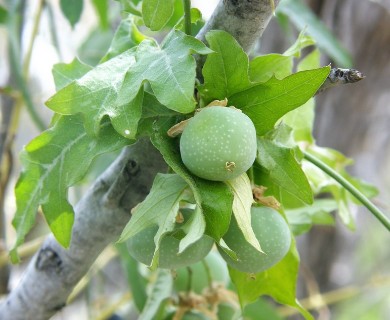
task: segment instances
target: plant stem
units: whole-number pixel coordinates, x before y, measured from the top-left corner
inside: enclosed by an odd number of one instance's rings
[[[41,131],[46,130],[46,125],[36,110],[29,92],[26,80],[23,73],[23,69],[28,69],[28,66],[22,67],[20,62],[21,52],[20,44],[21,42],[21,25],[19,25],[19,21],[23,15],[23,10],[24,8],[23,1],[16,1],[12,3],[9,16],[11,17],[8,22],[8,34],[9,56],[10,71],[12,72],[17,86],[20,91],[29,114],[36,127]],[[33,34],[32,37],[37,36]]]
[[[306,152],[304,152],[305,159],[312,163],[323,171],[335,180],[354,196],[358,200],[383,224],[390,232],[390,221],[388,217],[378,208],[363,194],[354,186],[337,172],[326,164],[316,157]]]
[[[35,40],[38,32],[42,14],[44,4],[45,0],[40,0],[38,4],[38,6],[36,14],[34,20],[32,32],[27,51],[24,61],[23,66],[23,75],[24,79],[28,79],[28,76],[31,59]]]
[[[191,35],[192,34],[191,25],[191,0],[183,0],[184,8],[184,20],[185,32],[187,35]]]

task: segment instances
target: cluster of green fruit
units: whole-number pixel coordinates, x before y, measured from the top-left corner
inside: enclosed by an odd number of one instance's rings
[[[256,157],[257,147],[256,131],[252,122],[245,114],[234,108],[214,106],[204,108],[188,121],[182,133],[180,141],[180,150],[183,163],[193,174],[202,178],[215,181],[225,181],[233,179],[247,171],[252,165]],[[264,253],[259,252],[246,241],[233,216],[228,230],[223,238],[225,242],[237,255],[238,260],[234,260],[221,249],[218,249],[222,257],[231,267],[246,273],[256,273],[266,270],[281,260],[288,252],[291,242],[291,236],[289,228],[283,217],[273,208],[253,206],[251,210],[251,225]],[[213,239],[205,235],[178,255],[180,238],[175,232],[164,236],[160,244],[158,264],[160,268],[175,269],[191,265],[200,261],[211,251],[214,243]],[[158,226],[152,226],[140,232],[128,240],[129,253],[137,260],[147,265],[151,264],[155,249],[154,237],[158,229]]]

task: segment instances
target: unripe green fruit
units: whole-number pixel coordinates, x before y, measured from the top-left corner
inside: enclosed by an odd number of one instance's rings
[[[188,247],[182,253],[178,255],[180,240],[171,235],[165,235],[160,244],[160,250],[158,267],[166,269],[174,269],[187,266],[202,260],[210,251],[214,242],[211,237],[204,235],[199,240]],[[127,241],[129,253],[134,259],[146,265],[150,265],[151,264],[155,248],[154,237],[156,235],[158,228],[157,226],[152,226],[141,231]]]
[[[214,282],[222,283],[226,285],[229,281],[229,276],[225,261],[222,258],[217,251],[211,251],[204,259],[204,261],[207,265],[209,269],[212,280]],[[207,272],[205,267],[202,261],[201,261],[189,266],[191,269],[191,290],[199,294],[202,293],[203,289],[209,286]],[[188,290],[188,286],[190,274],[186,268],[181,268],[176,271],[176,276],[174,282],[174,287],[176,291],[180,292]]]
[[[289,250],[291,243],[291,232],[285,220],[278,212],[271,208],[265,207],[252,207],[251,212],[251,224],[255,235],[259,242],[264,253],[260,253],[246,241],[234,218],[232,218],[228,231],[223,237],[227,245],[236,253],[239,260],[236,261],[229,257],[223,250],[218,249],[222,256],[230,266],[240,271],[250,273],[255,273],[263,271],[271,267],[283,259]]]
[[[225,181],[233,179],[237,177],[249,169],[252,165],[256,157],[257,147],[256,130],[250,118],[240,111],[234,108],[215,106],[204,108],[193,117],[188,123],[184,129],[180,141],[180,149],[182,160],[186,167],[195,175],[208,180],[219,181]]]

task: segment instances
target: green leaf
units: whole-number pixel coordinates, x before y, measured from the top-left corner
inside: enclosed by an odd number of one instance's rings
[[[329,30],[307,6],[300,0],[286,0],[281,2],[276,11],[284,14],[301,30],[305,28],[307,29],[307,33],[315,39],[319,47],[331,57],[335,60],[336,64],[345,66],[346,67],[351,67],[352,63],[351,57],[347,50],[343,48],[340,43]]]
[[[60,2],[60,6],[63,13],[73,28],[74,28],[75,24],[79,21],[83,8],[83,0],[61,0]]]
[[[8,12],[7,9],[0,5],[0,24],[5,24],[7,20],[8,16]]]
[[[313,190],[316,194],[323,193],[331,193],[338,205],[338,213],[343,223],[353,231],[355,228],[354,214],[351,210],[351,204],[353,203],[360,204],[360,202],[351,195],[346,189],[320,169],[305,160],[303,168],[312,186]],[[337,151],[329,148],[325,148],[312,145],[306,150],[311,154],[335,170],[344,178],[353,185],[361,192],[368,197],[374,197],[377,193],[377,189],[370,185],[358,179],[354,178],[344,169],[349,165],[353,163],[353,161]]]
[[[285,210],[286,217],[293,232],[295,236],[308,232],[314,224],[319,225],[334,225],[334,219],[331,212],[337,209],[337,202],[333,199],[316,199],[312,205],[290,209]]]
[[[134,138],[137,133],[137,125],[141,115],[143,84],[147,80],[157,99],[169,109],[183,113],[192,112],[195,108],[195,101],[193,94],[195,79],[195,62],[190,53],[208,54],[209,50],[202,42],[179,31],[173,31],[166,39],[161,48],[155,42],[148,40],[143,41],[138,47],[130,49],[98,66],[79,79],[64,88],[47,101],[47,107],[61,114],[72,114],[83,113],[87,133],[97,135],[99,131],[101,119],[105,116],[109,116],[115,129],[122,135],[128,138]]]
[[[315,110],[314,112],[315,105],[313,97],[303,105],[299,107],[294,110],[289,112],[281,118],[281,122],[282,122],[293,128],[293,132],[295,141],[304,141],[310,143],[314,143],[314,139],[312,135],[313,128],[314,122]],[[320,54],[319,50],[314,50],[303,59],[298,65],[298,71],[310,70],[319,66],[320,60]]]
[[[216,99],[221,100],[228,98],[235,93],[246,89],[250,84],[248,73],[249,64],[248,57],[244,51],[235,39],[225,31],[217,30],[206,33],[206,39],[210,47],[215,53],[210,54],[207,58],[202,71],[204,79],[204,84],[199,88],[204,98],[206,103]]]
[[[271,134],[267,137],[258,137],[258,154],[257,161],[270,177],[273,182],[299,199],[306,203],[311,204],[313,201],[313,194],[309,183],[304,172],[301,167],[296,158],[296,151],[295,149],[281,144],[274,140]],[[277,128],[273,133],[275,134],[278,130]]]
[[[115,57],[129,49],[130,49],[136,46],[140,43],[147,38],[147,37],[140,32],[137,27],[133,20],[134,20],[131,16],[126,19],[122,20],[117,29],[112,40],[110,47],[107,52],[105,56],[101,59],[100,63],[107,61],[114,57]]]
[[[170,298],[173,284],[173,279],[171,274],[169,270],[159,269],[157,272],[157,277],[152,287],[144,308],[141,314],[138,319],[141,320],[153,320],[158,311],[160,306],[163,302],[165,300]]]
[[[250,117],[254,124],[258,135],[262,135],[273,128],[276,122],[285,114],[304,104],[307,101],[315,94],[330,72],[330,67],[327,67],[295,73],[281,80],[279,80],[273,77],[265,83],[254,84],[249,88],[235,94],[229,98],[230,104],[239,108]]]
[[[67,190],[85,175],[93,159],[98,155],[118,149],[126,145],[129,141],[119,136],[107,122],[103,124],[101,130],[102,135],[97,138],[87,135],[84,129],[80,116],[67,117],[63,116],[49,129],[31,141],[21,154],[21,159],[24,169],[17,183],[15,190],[17,209],[13,222],[17,235],[16,243],[11,253],[13,260],[17,261],[16,249],[23,241],[25,236],[33,226],[39,205],[40,205],[50,228],[59,243],[65,247],[69,246],[73,221],[73,209],[67,199]]]
[[[102,29],[107,29],[109,25],[109,15],[108,17],[109,9],[109,4],[108,0],[92,0],[92,3],[99,17],[100,23],[100,27],[101,25]]]
[[[159,227],[154,239],[156,245],[155,254],[153,258],[152,265],[156,265],[158,257],[156,253],[158,250],[163,236],[167,233],[174,230],[179,208],[179,204],[185,195],[185,192],[188,186],[186,182],[178,175],[174,174],[157,174],[150,192],[143,202],[136,207],[129,222],[125,227],[118,241],[122,242],[133,236],[150,226],[154,225],[158,225]],[[194,241],[189,243],[190,244],[198,240],[204,234],[204,222],[203,229],[199,237],[195,237]],[[197,230],[194,230],[197,235]]]
[[[195,24],[202,21],[202,14],[200,10],[196,8],[191,8],[190,13],[191,23],[194,24]],[[174,26],[176,29],[183,30],[185,29],[184,23],[184,19],[180,19],[179,21],[175,21],[178,23]],[[181,12],[181,16],[183,16],[184,12]],[[184,11],[182,7],[180,11]],[[182,3],[182,0],[180,0],[179,3]]]
[[[55,64],[52,71],[56,88],[57,92],[58,91],[68,85],[72,82],[80,78],[93,68],[83,63],[75,57],[74,59],[70,64],[62,63]]]
[[[148,27],[153,31],[158,31],[162,29],[168,22],[172,16],[174,11],[174,0],[143,0],[142,5],[142,12],[144,23]]]
[[[231,190],[225,183],[205,180],[192,175],[182,163],[177,139],[170,138],[165,132],[174,124],[171,122],[163,123],[161,122],[156,125],[155,131],[151,139],[152,143],[161,153],[168,165],[187,182],[193,192],[196,204],[202,212],[206,222],[206,229],[205,233],[212,237],[219,243],[221,237],[225,234],[229,227],[232,210],[233,196]]]
[[[133,106],[138,112],[140,106],[131,104],[135,97],[130,97],[127,105],[116,102],[125,75],[130,65],[135,63],[135,50],[131,49],[99,66],[87,73],[81,78],[74,81],[59,91],[51,98],[46,103],[49,108],[61,114],[72,114],[83,113],[85,117],[84,122],[86,130],[89,134],[98,135],[101,121],[104,116],[109,115],[115,129],[123,135],[126,130],[130,130],[128,126],[124,130],[117,124],[127,120],[126,113],[131,115]],[[131,130],[131,137],[136,133]]]
[[[233,180],[226,182],[231,187],[234,196],[232,209],[238,225],[248,243],[249,243],[256,249],[261,252],[263,252],[251,226],[251,207],[253,203],[253,197],[251,183],[247,175],[245,173]]]
[[[92,30],[88,36],[83,42],[81,46],[77,49],[77,54],[80,60],[92,66],[99,64],[102,58],[110,47],[114,34],[113,30],[109,29],[103,30],[97,26],[96,28]]]
[[[312,38],[304,34],[304,31],[302,31],[293,45],[282,54],[269,54],[256,57],[250,62],[249,69],[249,74],[252,82],[265,82],[272,78],[272,76],[278,79],[282,79],[286,77],[292,73],[293,63],[294,58],[300,58],[301,50],[309,46],[315,44]],[[315,66],[310,69],[312,69],[319,66]]]
[[[124,12],[138,17],[142,17],[141,7],[142,3],[142,0],[115,0],[121,3],[121,8]]]
[[[270,54],[266,55],[255,57],[250,63],[249,68],[249,74],[251,81],[256,82],[265,82],[272,78],[272,76],[278,79],[282,79],[286,77],[291,74],[292,70],[293,63],[293,59],[289,56],[278,54]]]
[[[248,304],[257,300],[260,295],[268,295],[278,302],[298,309],[305,318],[306,319],[314,319],[299,303],[296,298],[296,285],[299,268],[299,259],[294,240],[287,254],[278,264],[263,272],[251,275],[239,271],[229,267],[230,276],[236,288],[242,308],[243,308]]]
[[[275,305],[269,299],[265,298],[259,298],[253,303],[247,305],[243,311],[243,315],[245,320],[286,320],[279,313]]]
[[[301,51],[309,46],[314,45],[315,43],[314,39],[311,37],[306,35],[306,29],[304,28],[300,33],[298,36],[297,40],[282,54],[285,56],[287,56],[299,58],[301,55]]]
[[[206,225],[204,217],[201,210],[199,206],[197,206],[191,215],[189,220],[185,224],[182,228],[186,234],[181,240],[179,244],[179,249],[178,254],[182,253],[187,247],[201,238],[204,234]]]
[[[138,311],[141,312],[145,306],[148,296],[146,291],[147,285],[147,281],[142,275],[138,267],[139,263],[129,254],[126,243],[120,243],[115,246],[119,253],[121,262],[125,273],[127,277],[128,285],[131,291],[134,303]]]

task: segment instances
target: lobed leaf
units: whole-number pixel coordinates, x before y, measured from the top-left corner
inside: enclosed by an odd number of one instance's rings
[[[279,80],[274,77],[264,83],[255,84],[243,91],[241,91],[229,97],[229,102],[241,110],[250,117],[254,124],[258,135],[262,135],[273,128],[276,122],[285,114],[302,105],[312,97],[327,77],[330,71],[330,67],[327,67],[295,73],[281,80]]]
[[[98,135],[101,120],[105,116],[109,116],[114,127],[121,135],[131,139],[136,136],[138,123],[142,115],[143,83],[148,81],[157,99],[169,109],[183,113],[192,112],[195,108],[195,101],[193,94],[195,79],[195,62],[190,53],[196,52],[200,54],[206,54],[211,51],[201,42],[179,31],[173,31],[165,40],[161,48],[153,41],[145,40],[138,47],[130,49],[93,69],[82,77],[62,89],[46,102],[47,106],[60,114],[72,114],[83,113],[86,130],[89,134]]]
[[[117,28],[113,37],[109,48],[105,56],[101,59],[100,63],[107,61],[132,48],[138,45],[144,40],[148,38],[139,31],[135,23],[134,24],[134,20],[131,16],[126,19],[122,20]]]
[[[59,63],[54,65],[52,72],[56,88],[56,91],[58,91],[70,84],[72,82],[80,78],[90,71],[93,68],[81,62],[78,58],[74,58],[72,62],[68,64],[64,63]]]
[[[53,126],[31,141],[21,153],[21,159],[24,169],[16,185],[15,191],[17,206],[17,210],[13,222],[17,235],[16,243],[11,253],[12,261],[18,261],[16,249],[22,242],[34,223],[38,208],[41,204],[43,213],[51,230],[59,243],[65,247],[69,247],[71,236],[71,230],[73,222],[73,209],[67,198],[67,190],[85,175],[93,159],[100,154],[113,151],[126,145],[130,142],[118,135],[109,123],[103,123],[101,130],[101,134],[98,138],[87,135],[80,116],[62,116]]]

